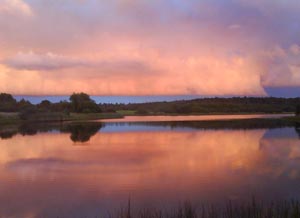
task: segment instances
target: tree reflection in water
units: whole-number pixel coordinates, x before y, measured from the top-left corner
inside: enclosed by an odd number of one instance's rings
[[[196,204],[221,204],[227,201],[238,204],[248,200],[249,195],[255,196],[259,202],[282,201],[293,199],[299,200],[300,192],[300,141],[298,136],[299,126],[262,125],[259,129],[258,123],[247,121],[242,129],[240,122],[215,122],[209,123],[183,122],[179,123],[107,123],[103,124],[92,122],[84,123],[42,124],[38,127],[30,126],[39,132],[34,136],[23,137],[19,134],[11,140],[0,140],[1,153],[0,164],[1,189],[0,194],[0,214],[4,217],[35,217],[94,217],[119,207],[131,195],[136,209],[144,205],[151,207],[165,208],[164,203],[172,209],[180,202],[187,199]],[[71,146],[75,145],[86,145],[90,138],[89,146]],[[96,133],[100,128],[102,133]]]
[[[8,139],[20,134],[23,136],[30,135],[35,135],[39,133],[49,132],[53,131],[57,131],[67,133],[71,133],[70,139],[74,142],[81,142],[81,143],[89,141],[91,137],[95,135],[103,126],[103,124],[98,122],[83,122],[81,123],[70,123],[66,124],[48,123],[28,123],[6,129],[4,129],[0,130],[0,138],[3,139]]]
[[[9,139],[16,135],[18,132],[13,130],[7,130],[3,131],[0,131],[0,138],[3,139]]]
[[[88,142],[92,136],[93,136],[102,128],[102,124],[97,122],[93,123],[87,123],[71,124],[65,127],[66,129],[65,128],[64,132],[70,132],[71,134],[70,139],[74,142],[79,142],[83,143],[84,142]]]
[[[277,119],[246,119],[244,120],[234,120],[236,121],[228,120],[200,121],[191,121],[185,122],[181,121],[171,122],[144,122],[122,123],[121,125],[130,126],[149,126],[154,127],[158,126],[163,127],[171,127],[171,129],[180,129],[184,128],[199,129],[211,129],[215,130],[222,129],[268,129],[290,127],[294,127],[300,139],[300,123],[288,122],[283,120]],[[71,133],[70,139],[74,142],[79,142],[83,143],[89,141],[91,137],[95,135],[100,129],[104,127],[104,123],[96,122],[78,122],[74,123],[26,123],[19,126],[14,126],[7,128],[6,126],[0,127],[0,139],[8,139],[20,134],[24,136],[29,135],[34,135],[38,133],[57,131],[67,133]],[[114,125],[119,126],[121,123],[112,123],[108,125]]]
[[[295,131],[296,131],[299,137],[300,140],[300,123],[297,123],[295,127]]]

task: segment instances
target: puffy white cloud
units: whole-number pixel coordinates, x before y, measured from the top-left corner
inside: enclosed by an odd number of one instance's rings
[[[277,45],[271,51],[265,52],[261,58],[264,60],[263,66],[264,72],[262,76],[262,85],[270,87],[277,87],[300,86],[300,55],[299,57],[300,52],[299,48],[295,43],[288,48],[285,49]]]
[[[17,15],[33,16],[33,12],[31,7],[23,0],[0,0],[0,13],[5,13]]]

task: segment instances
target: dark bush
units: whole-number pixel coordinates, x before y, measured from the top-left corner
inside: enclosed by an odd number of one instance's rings
[[[71,104],[71,108],[72,112],[81,113],[92,113],[101,112],[101,110],[99,106],[90,98],[90,96],[84,93],[73,93],[70,97]]]
[[[11,94],[3,93],[1,93],[0,96],[0,111],[3,112],[15,112],[17,110],[16,105],[17,105],[17,101],[15,100]]]
[[[296,110],[296,116],[300,116],[300,105],[297,105]]]

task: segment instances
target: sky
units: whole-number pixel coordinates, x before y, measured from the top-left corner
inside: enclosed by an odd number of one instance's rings
[[[74,92],[85,92],[91,95],[106,95],[145,96],[149,95],[246,96],[266,96],[278,93],[285,96],[296,96],[295,91],[300,90],[300,0],[133,0],[0,0],[0,92],[7,92],[16,95],[68,95]]]

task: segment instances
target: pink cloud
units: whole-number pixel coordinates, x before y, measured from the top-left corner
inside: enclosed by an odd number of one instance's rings
[[[229,1],[155,1],[136,0],[130,1],[117,0],[107,1],[98,0],[74,1],[54,1],[50,0],[32,1],[30,5],[24,1],[14,0],[24,6],[14,6],[15,10],[26,10],[26,4],[34,15],[33,19],[13,19],[5,13],[1,13],[0,56],[2,67],[0,64],[1,91],[23,94],[67,94],[76,91],[84,91],[94,94],[118,95],[123,94],[139,95],[144,94],[191,94],[214,95],[265,95],[264,86],[300,86],[297,63],[299,59],[296,35],[299,31],[293,21],[300,13],[295,13],[295,7],[284,7],[283,13],[278,13],[279,3],[268,11],[269,0],[262,4],[256,1],[250,4],[243,0]],[[286,5],[294,5],[295,1],[291,0]],[[25,81],[21,85],[19,81]],[[59,84],[69,84],[64,86]]]
[[[0,14],[3,13],[11,14],[16,15],[33,16],[33,12],[32,9],[25,1],[21,0],[1,0],[0,3]]]

